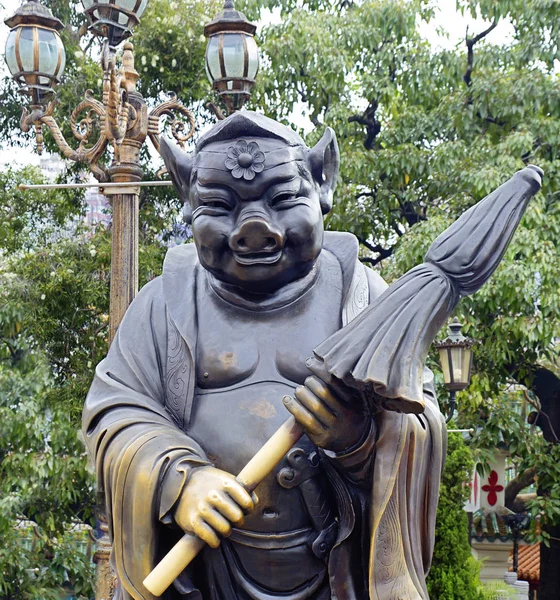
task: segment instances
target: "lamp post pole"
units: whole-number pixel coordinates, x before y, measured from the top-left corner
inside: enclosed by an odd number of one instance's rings
[[[119,162],[111,166],[109,173],[112,182],[132,184],[129,189],[117,189],[117,193],[110,193],[112,208],[112,249],[110,291],[110,343],[114,338],[118,327],[128,307],[138,291],[138,249],[139,187],[132,185],[142,179],[142,170],[139,166],[139,153],[145,141],[148,129],[148,117],[146,105],[142,97],[136,90],[137,73],[134,67],[133,45],[127,42],[124,47],[123,62],[124,83],[130,104],[136,113],[136,121],[127,134],[121,145]]]

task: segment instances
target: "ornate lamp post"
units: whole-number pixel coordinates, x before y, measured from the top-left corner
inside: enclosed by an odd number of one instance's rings
[[[474,340],[467,338],[461,334],[461,324],[456,317],[453,322],[449,325],[448,336],[444,341],[434,344],[439,352],[445,384],[450,393],[449,415],[446,420],[446,423],[450,421],[454,413],[456,404],[456,392],[465,389],[470,384],[472,368],[472,348]]]
[[[85,163],[100,183],[111,182],[104,191],[112,196],[113,218],[113,246],[111,280],[111,311],[110,340],[114,337],[118,325],[137,290],[137,244],[139,183],[142,178],[140,151],[147,135],[159,152],[160,118],[167,117],[173,135],[181,147],[194,133],[194,116],[172,93],[170,99],[148,112],[146,103],[135,87],[139,76],[134,67],[133,45],[126,41],[118,67],[116,47],[130,36],[146,7],[148,0],[82,0],[92,34],[102,39],[103,92],[101,102],[88,91],[70,115],[70,126],[78,144],[74,149],[64,137],[54,115],[54,89],[63,72],[65,60],[64,48],[58,33],[65,25],[37,0],[29,0],[4,22],[11,28],[6,47],[6,62],[22,93],[31,97],[30,106],[22,109],[21,128],[25,133],[34,127],[38,154],[43,150],[43,126],[48,128],[61,152],[68,159]],[[222,12],[204,28],[209,41],[206,54],[206,69],[211,82],[230,112],[238,110],[250,96],[259,66],[258,50],[253,36],[256,28],[242,13],[235,10],[231,0],[226,0]],[[108,168],[99,163],[109,144],[113,150],[113,160]]]
[[[133,45],[127,42],[124,46],[121,61],[117,67],[116,45],[130,36],[146,6],[148,0],[82,1],[90,22],[90,31],[103,40],[102,64],[103,70],[103,90],[102,101],[95,99],[89,90],[70,115],[70,126],[78,144],[74,149],[64,137],[54,115],[54,88],[64,68],[64,49],[57,32],[64,26],[45,6],[34,0],[22,5],[13,16],[4,22],[11,28],[6,47],[6,61],[23,94],[31,96],[30,108],[23,107],[21,127],[25,133],[34,127],[38,154],[43,150],[43,126],[49,128],[61,152],[67,159],[86,163],[99,182],[110,182],[125,185],[106,188],[106,192],[111,195],[113,214],[113,239],[111,277],[111,309],[110,340],[114,337],[118,325],[137,290],[137,246],[139,185],[133,185],[140,181],[143,173],[139,163],[140,151],[147,135],[159,150],[160,118],[167,115],[170,119],[172,133],[181,146],[194,134],[194,116],[174,96],[148,113],[146,103],[135,87],[139,76],[134,67]],[[109,144],[113,149],[113,160],[108,169],[99,162]],[[177,121],[176,114],[188,122]],[[97,130],[97,139],[91,140]]]
[[[519,540],[521,539],[523,532],[528,529],[531,521],[529,514],[525,512],[520,513],[515,513],[509,514],[504,517],[505,522],[509,526],[512,533],[514,547],[513,550],[513,570],[516,574],[518,571],[519,555]]]

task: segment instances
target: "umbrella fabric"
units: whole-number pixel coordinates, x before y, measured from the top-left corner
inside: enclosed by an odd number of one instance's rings
[[[423,366],[429,349],[439,330],[454,310],[461,297],[474,293],[486,282],[501,260],[530,200],[540,190],[543,171],[532,165],[515,174],[511,179],[466,212],[450,227],[437,238],[426,254],[425,262],[409,271],[392,285],[358,317],[333,335],[314,350],[315,356],[324,362],[328,373],[368,396],[373,395],[384,408],[407,413],[420,413],[424,411],[422,387]]]

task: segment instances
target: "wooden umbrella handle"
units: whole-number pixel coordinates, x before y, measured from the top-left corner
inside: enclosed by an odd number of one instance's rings
[[[259,484],[277,465],[304,433],[303,428],[295,421],[294,417],[289,417],[247,464],[237,476],[237,480],[251,493]],[[200,538],[187,533],[181,539],[157,565],[146,578],[142,584],[156,597],[161,596],[201,550],[205,544]]]

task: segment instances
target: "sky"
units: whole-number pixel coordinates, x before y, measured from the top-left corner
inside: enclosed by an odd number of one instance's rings
[[[429,24],[422,24],[421,33],[431,42],[434,47],[442,47],[451,48],[464,39],[467,26],[469,30],[476,33],[484,29],[488,24],[483,21],[465,17],[456,12],[454,0],[433,0],[437,8],[436,18]],[[17,167],[29,164],[39,164],[39,159],[32,146],[23,148],[15,147],[10,148],[5,145],[0,148],[0,169],[3,165],[10,164]],[[0,0],[0,48],[4,49],[6,38],[9,31],[3,23],[4,19],[12,15],[21,3],[19,0]],[[512,34],[512,26],[502,21],[486,38],[489,43],[501,43],[507,40]],[[8,73],[4,61],[0,59],[0,78]],[[441,36],[439,29],[445,33]],[[204,69],[201,64],[201,75]]]

